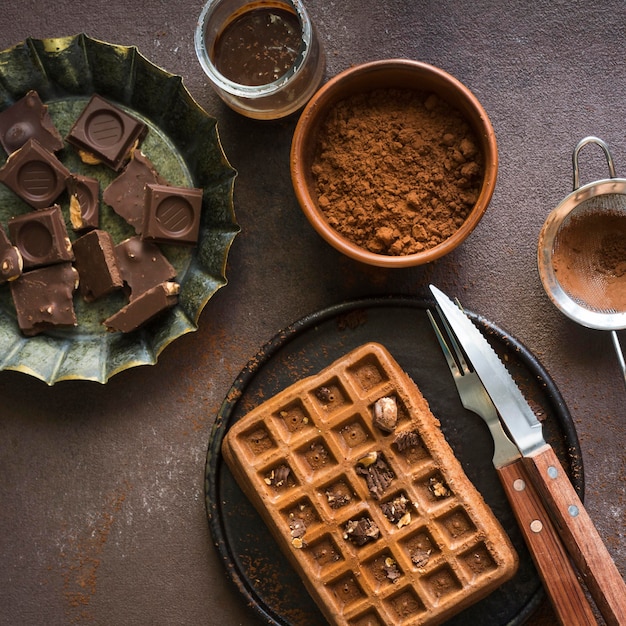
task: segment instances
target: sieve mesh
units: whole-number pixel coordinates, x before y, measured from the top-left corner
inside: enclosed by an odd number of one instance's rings
[[[583,201],[568,213],[560,225],[555,236],[552,253],[552,264],[558,281],[568,296],[580,306],[592,312],[609,314],[626,312],[626,194],[612,193],[593,196]]]

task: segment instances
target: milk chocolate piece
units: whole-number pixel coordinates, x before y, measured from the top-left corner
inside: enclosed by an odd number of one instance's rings
[[[0,226],[0,284],[5,282],[14,280],[21,275],[23,267],[23,261],[22,256],[18,248],[11,243],[4,230]]]
[[[8,222],[9,234],[22,255],[25,269],[73,260],[72,245],[69,238],[61,210],[57,204],[49,208],[31,212],[14,217]]]
[[[123,279],[130,289],[129,300],[133,300],[144,292],[161,283],[173,280],[176,276],[176,271],[155,243],[142,240],[138,235],[128,239],[117,245],[115,249],[119,268]]]
[[[40,209],[50,206],[58,197],[65,188],[65,182],[70,173],[68,169],[58,160],[54,154],[44,149],[36,139],[29,139],[20,149],[12,153],[0,170],[0,181],[35,209]]]
[[[136,234],[142,233],[144,217],[145,184],[152,183],[166,184],[168,182],[160,176],[152,162],[140,151],[136,150],[124,171],[107,186],[103,193],[103,199],[105,203],[112,207],[114,211],[134,227]]]
[[[22,98],[0,113],[0,142],[6,152],[10,154],[23,146],[29,139],[33,138],[37,140],[43,148],[51,152],[55,152],[63,148],[64,144],[61,136],[54,124],[48,112],[48,106],[43,103],[36,91],[31,90]]]
[[[99,194],[100,184],[98,180],[93,178],[72,173],[66,182],[67,189],[70,196],[70,220],[73,229],[78,232],[93,228],[97,228],[99,224]]]
[[[114,244],[111,236],[108,232],[95,229],[80,237],[74,242],[73,247],[75,258],[75,265],[80,277],[80,291],[86,301],[91,302],[123,286],[123,280],[117,264]]]
[[[18,324],[24,335],[33,336],[55,327],[69,327],[78,325],[73,305],[73,293],[77,286],[78,274],[75,268],[69,262],[36,269],[25,273],[10,283],[12,295],[17,314]]]
[[[94,94],[79,117],[74,124],[66,138],[68,142],[77,149],[82,160],[88,163],[103,163],[116,171],[120,170],[135,148],[147,133],[147,126],[142,122],[98,95]]]
[[[195,245],[198,237],[202,204],[202,189],[178,187],[156,184],[146,184],[144,219],[142,237],[156,242]]]
[[[115,314],[103,322],[108,329],[113,331],[130,332],[140,327],[177,303],[178,299],[179,285],[173,282],[164,282],[143,293]]]

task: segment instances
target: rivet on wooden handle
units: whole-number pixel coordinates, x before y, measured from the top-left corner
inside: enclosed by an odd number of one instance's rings
[[[597,606],[607,623],[612,626],[624,626],[626,622],[626,586],[613,560],[551,446],[547,445],[526,458],[526,467],[550,514],[569,553],[580,572]]]
[[[499,476],[545,589],[550,599],[558,619],[563,626],[592,626],[597,624],[592,608],[565,548],[547,512],[539,495],[535,490],[521,460],[498,469]]]

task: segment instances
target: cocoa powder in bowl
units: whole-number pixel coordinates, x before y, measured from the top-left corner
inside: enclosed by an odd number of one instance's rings
[[[291,177],[299,204],[314,229],[331,245],[355,260],[383,267],[405,267],[433,261],[457,247],[478,224],[492,197],[497,175],[498,161],[495,133],[483,108],[473,94],[457,80],[442,70],[420,62],[402,59],[367,63],[347,70],[332,79],[317,92],[303,111],[295,130],[291,152]]]
[[[352,242],[374,253],[392,255],[414,254],[441,244],[462,225],[478,198],[484,173],[483,160],[474,131],[459,112],[433,93],[393,88],[355,94],[337,103],[329,113],[318,134],[318,144],[312,167],[318,205],[331,226]]]

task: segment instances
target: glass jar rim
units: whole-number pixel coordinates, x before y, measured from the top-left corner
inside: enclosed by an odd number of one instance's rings
[[[223,0],[209,0],[204,6],[197,23],[194,36],[195,51],[202,68],[216,87],[234,96],[242,98],[257,98],[271,95],[282,89],[302,68],[310,50],[312,35],[312,27],[311,22],[300,0],[281,0],[287,5],[291,6],[295,12],[301,27],[301,45],[297,55],[291,67],[275,81],[260,85],[244,85],[231,80],[225,76],[217,69],[210,56],[206,45],[205,34],[208,20],[211,16],[212,12]]]

